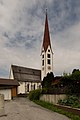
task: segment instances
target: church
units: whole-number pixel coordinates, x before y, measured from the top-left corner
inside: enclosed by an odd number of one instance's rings
[[[19,94],[26,94],[30,92],[32,90],[38,89],[41,88],[41,82],[43,79],[47,74],[48,73],[53,72],[53,53],[50,39],[50,35],[48,22],[48,18],[47,11],[46,12],[45,21],[44,34],[43,38],[43,42],[41,50],[41,70],[29,68],[21,66],[13,65],[11,65],[9,78],[12,82],[16,80],[19,84],[15,90],[15,94],[16,92],[15,96],[17,96]],[[14,89],[13,92],[14,94]]]
[[[17,91],[17,94],[26,94],[30,92],[32,90],[38,89],[41,88],[41,70],[34,69],[20,66],[12,65],[11,64],[10,75],[10,79],[17,80],[19,84]]]

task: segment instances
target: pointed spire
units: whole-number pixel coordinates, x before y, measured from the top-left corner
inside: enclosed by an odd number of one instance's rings
[[[48,21],[47,12],[47,8],[46,10],[46,14],[45,25],[44,34],[43,43],[43,47],[45,51],[45,53],[47,49],[50,44],[50,48],[51,46],[50,39],[49,30]]]

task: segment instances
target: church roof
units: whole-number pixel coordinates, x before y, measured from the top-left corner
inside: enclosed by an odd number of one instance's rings
[[[51,46],[50,39],[49,30],[48,22],[47,11],[46,13],[45,26],[44,32],[43,45],[43,46],[45,53],[47,49],[50,44],[50,48]]]
[[[29,82],[41,82],[41,70],[29,68],[19,66],[13,65],[11,66],[13,73],[14,79],[19,80],[17,81],[21,81],[24,82],[22,81]]]

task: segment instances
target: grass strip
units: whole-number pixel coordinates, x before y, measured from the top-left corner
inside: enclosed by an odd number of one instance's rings
[[[64,115],[70,118],[72,119],[70,120],[80,120],[80,116],[74,114],[70,112],[66,111],[63,110],[58,108],[52,104],[44,101],[39,100],[35,100],[34,102],[39,105],[50,110]]]

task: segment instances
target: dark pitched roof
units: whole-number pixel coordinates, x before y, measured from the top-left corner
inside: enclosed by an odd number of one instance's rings
[[[18,86],[19,84],[17,80],[11,79],[0,78],[0,87],[3,86]]]
[[[49,31],[48,20],[47,16],[47,12],[46,11],[46,15],[45,26],[44,35],[43,42],[43,46],[45,53],[47,49],[50,44],[50,48],[51,47],[50,38]]]
[[[53,80],[59,80],[63,77],[61,76],[57,76],[53,78],[55,79]]]
[[[15,79],[19,81],[27,81],[34,82],[32,81],[37,82],[41,82],[41,70],[29,68],[19,66],[13,65],[11,66],[13,73],[14,79]]]
[[[62,76],[57,76],[55,77],[54,78],[54,79],[52,83],[52,85],[55,85],[60,83],[61,81]]]

